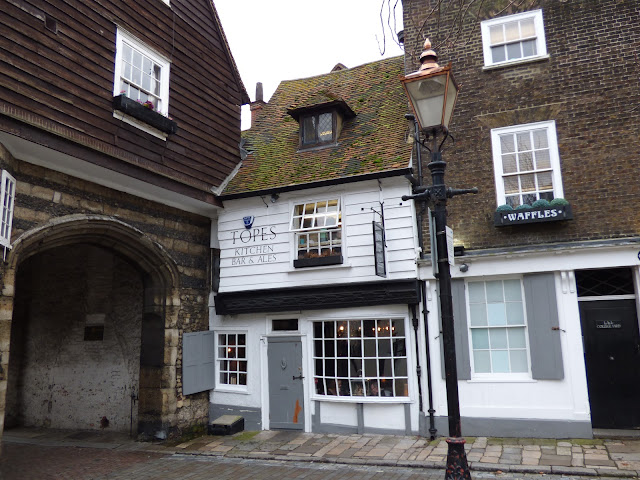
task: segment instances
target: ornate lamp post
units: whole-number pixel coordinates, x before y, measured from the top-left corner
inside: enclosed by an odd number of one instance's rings
[[[451,278],[446,233],[446,209],[447,199],[461,194],[478,192],[477,188],[467,189],[455,189],[445,187],[444,178],[446,163],[442,158],[441,147],[450,136],[448,128],[458,93],[458,88],[451,71],[451,65],[444,67],[438,66],[436,53],[431,48],[431,43],[427,39],[420,59],[422,64],[419,70],[401,79],[420,128],[422,138],[415,139],[430,152],[430,162],[428,166],[432,176],[432,186],[414,186],[413,195],[401,197],[403,201],[410,199],[431,203],[434,210],[436,244],[436,255],[438,267],[439,294],[442,329],[449,429],[447,464],[445,479],[471,479],[464,447],[465,441],[461,435],[460,413],[455,349],[453,307],[451,292]],[[426,145],[431,139],[431,147]]]

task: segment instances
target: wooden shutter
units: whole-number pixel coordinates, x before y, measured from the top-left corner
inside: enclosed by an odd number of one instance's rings
[[[562,355],[560,338],[559,321],[555,288],[555,280],[553,272],[537,273],[523,276],[524,285],[531,363],[531,370],[533,379],[550,380],[559,380],[564,378]]]
[[[213,331],[203,331],[205,332],[185,333],[183,336],[183,376],[182,380],[183,386],[183,395],[187,395],[213,389],[215,384],[215,335]]]
[[[451,286],[453,306],[454,328],[457,374],[458,380],[471,380],[470,354],[469,349],[466,301],[464,280],[460,279],[451,279]],[[444,367],[444,354],[442,346],[442,333],[440,337],[442,368],[442,378],[446,378]]]

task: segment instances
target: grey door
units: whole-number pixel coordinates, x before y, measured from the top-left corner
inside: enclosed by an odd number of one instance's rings
[[[592,422],[593,428],[640,428],[640,342],[635,299],[580,302],[580,309]]]
[[[281,429],[304,430],[303,393],[303,378],[301,341],[299,337],[276,337],[268,340],[268,349],[269,400],[270,410],[270,429]]]

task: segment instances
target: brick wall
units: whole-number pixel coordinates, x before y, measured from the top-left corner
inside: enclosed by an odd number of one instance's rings
[[[454,2],[446,2],[445,16],[432,15],[425,28],[421,28],[436,2],[432,0],[404,0],[405,45],[407,72],[416,71],[424,37],[429,37],[437,49],[440,66],[452,61],[454,74],[461,88],[450,129],[457,142],[442,154],[448,164],[446,179],[448,185],[460,188],[478,186],[480,194],[454,198],[448,204],[449,221],[457,241],[469,249],[630,237],[640,232],[640,216],[637,211],[640,193],[640,62],[636,53],[640,45],[640,4],[633,0],[527,0],[520,8],[510,7],[506,13],[542,8],[549,59],[536,62],[483,71],[484,65],[479,21],[475,14],[466,13],[462,23],[454,20],[459,13]],[[496,228],[493,224],[493,215],[497,206],[490,136],[491,128],[541,121],[556,120],[564,196],[571,204],[574,215],[573,221]],[[485,5],[479,19],[490,18],[509,2],[505,0],[473,3]]]

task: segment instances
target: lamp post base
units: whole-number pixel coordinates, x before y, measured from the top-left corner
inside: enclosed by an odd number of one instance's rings
[[[471,477],[467,462],[466,454],[464,446],[466,442],[465,442],[464,438],[455,437],[453,438],[447,438],[448,449],[446,469],[445,480],[471,480]]]

